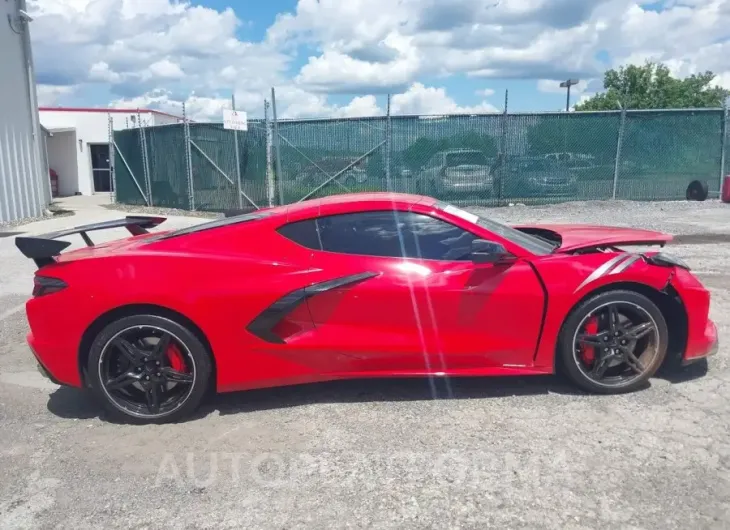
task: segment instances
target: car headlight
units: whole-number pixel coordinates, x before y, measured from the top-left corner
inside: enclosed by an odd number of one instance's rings
[[[658,253],[650,256],[645,256],[645,259],[650,263],[655,265],[668,267],[675,266],[685,269],[689,271],[690,269],[689,265],[681,259],[677,257],[663,252]]]

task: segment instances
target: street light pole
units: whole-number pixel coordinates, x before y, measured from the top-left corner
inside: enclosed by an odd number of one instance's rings
[[[560,88],[567,88],[566,111],[569,112],[570,104],[570,98],[571,86],[575,85],[579,83],[579,79],[569,79],[560,83]]]

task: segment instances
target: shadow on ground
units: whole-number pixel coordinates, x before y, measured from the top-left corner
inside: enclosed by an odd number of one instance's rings
[[[531,376],[525,377],[454,378],[448,379],[443,378],[373,379],[349,380],[291,386],[212,395],[206,400],[192,419],[202,418],[217,410],[223,415],[287,408],[315,404],[414,401],[429,401],[435,399],[483,399],[554,394],[592,396],[577,389],[560,376]],[[47,407],[50,412],[62,418],[85,419],[100,417],[106,421],[111,421],[89,391],[63,387],[51,393]],[[707,361],[702,361],[679,370],[667,370],[656,376],[677,385],[707,375],[708,368]]]
[[[271,388],[213,395],[209,396],[201,406],[200,411],[195,417],[202,417],[216,410],[222,415],[286,408],[323,403],[348,403],[406,401],[427,401],[435,399],[474,399],[499,398],[518,395],[573,394],[579,393],[561,378],[556,376],[533,376],[525,377],[455,378],[447,380],[443,378],[371,379],[347,380]],[[89,419],[96,417],[107,419],[91,392],[73,388],[61,387],[50,395],[47,409],[60,418]]]

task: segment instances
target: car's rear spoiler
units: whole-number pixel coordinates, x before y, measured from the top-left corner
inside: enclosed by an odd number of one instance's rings
[[[69,229],[35,236],[21,236],[16,238],[16,247],[28,258],[33,259],[39,268],[53,262],[53,257],[58,255],[72,243],[65,241],[57,241],[57,239],[71,235],[80,234],[87,246],[94,246],[93,242],[88,235],[88,232],[122,227],[127,229],[132,236],[140,235],[148,233],[148,228],[156,227],[165,221],[166,217],[138,216],[127,216],[126,218],[84,225]]]

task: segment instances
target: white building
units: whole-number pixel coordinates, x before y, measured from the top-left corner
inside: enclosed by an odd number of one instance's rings
[[[29,31],[31,20],[25,12],[25,0],[0,0],[0,222],[40,216],[50,201],[50,190],[47,165],[45,159],[45,147],[44,134],[39,124],[34,73]]]
[[[161,112],[152,110],[91,108],[40,107],[40,122],[51,135],[48,139],[48,165],[51,171],[54,195],[65,196],[78,194],[85,195],[111,191],[110,165],[109,158],[110,118],[113,130],[119,130],[141,126],[163,125],[182,122],[182,118]]]

